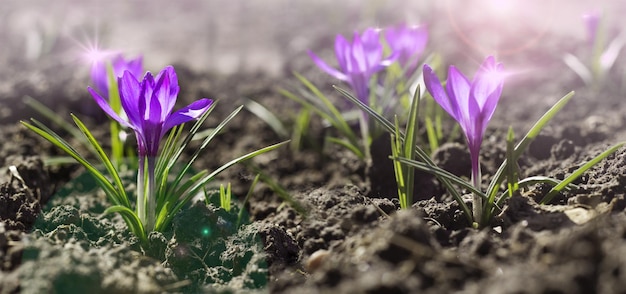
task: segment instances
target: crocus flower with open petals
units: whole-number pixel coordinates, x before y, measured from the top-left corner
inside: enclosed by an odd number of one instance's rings
[[[415,70],[417,68],[418,60],[425,48],[428,40],[428,33],[425,26],[409,26],[402,24],[396,27],[390,27],[385,30],[385,38],[390,47],[393,52],[397,52],[399,64],[406,70],[407,75],[411,75]]]
[[[392,63],[397,56],[393,55],[383,59],[383,47],[377,30],[371,28],[366,30],[361,34],[355,31],[352,44],[341,35],[337,35],[335,41],[335,53],[339,66],[339,70],[331,67],[311,51],[308,52],[310,56],[318,67],[335,78],[347,82],[355,92],[358,99],[368,104],[370,91],[369,84],[371,77],[376,73]]]
[[[126,70],[118,81],[122,107],[128,117],[127,121],[121,118],[110,106],[105,98],[92,88],[87,88],[99,106],[112,118],[124,126],[133,129],[137,137],[139,156],[157,156],[160,141],[163,137],[172,127],[192,120],[202,115],[213,104],[211,99],[203,98],[173,113],[172,112],[179,90],[177,76],[172,66],[168,66],[155,77],[148,71],[140,83],[131,71]]]
[[[140,82],[133,73],[127,70],[118,81],[121,104],[128,118],[123,120],[111,107],[105,99],[92,88],[87,88],[99,106],[112,118],[122,125],[134,130],[137,139],[139,160],[137,182],[137,214],[148,232],[154,229],[156,204],[155,196],[155,170],[160,141],[171,128],[199,117],[207,111],[213,102],[211,99],[203,98],[173,113],[172,112],[176,102],[179,91],[177,76],[172,66],[168,66],[155,77],[148,71]],[[147,159],[147,189],[144,189],[146,178],[145,165]]]
[[[459,123],[466,137],[470,153],[472,172],[472,180],[475,187],[480,189],[481,176],[479,158],[480,148],[486,127],[494,112],[501,95],[504,80],[504,76],[502,64],[496,62],[494,56],[488,56],[482,64],[471,82],[454,66],[449,67],[445,89],[436,75],[428,65],[424,65],[423,73],[426,87],[437,103]],[[475,194],[473,207],[475,219],[479,219],[482,212],[481,198]]]
[[[133,59],[125,59],[121,54],[117,54],[111,61],[113,72],[116,78],[121,78],[125,71],[130,71],[134,76],[139,77],[143,74],[143,59],[141,55]],[[107,72],[107,59],[98,59],[92,63],[91,72],[91,78],[95,88],[104,98],[109,99],[109,84]]]

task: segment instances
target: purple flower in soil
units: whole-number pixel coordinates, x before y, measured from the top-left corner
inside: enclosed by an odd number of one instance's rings
[[[132,59],[126,59],[120,54],[116,54],[114,58],[111,61],[113,72],[116,78],[122,77],[125,71],[129,71],[136,77],[143,75],[143,60],[142,56]],[[91,68],[91,79],[95,89],[107,99],[109,98],[109,85],[107,73],[107,63],[108,59],[103,59],[101,58],[94,61]]]
[[[428,39],[428,33],[426,27],[422,26],[408,26],[404,24],[399,25],[399,26],[386,29],[385,36],[387,42],[393,52],[396,52],[399,64],[406,70],[407,77],[409,76],[414,72],[417,67],[418,61],[426,46]]]
[[[157,156],[160,141],[171,128],[199,117],[211,106],[213,100],[205,98],[198,100],[187,106],[173,113],[172,112],[179,90],[177,76],[172,66],[168,66],[155,77],[148,71],[142,81],[138,80],[132,72],[127,70],[118,80],[121,104],[128,118],[127,120],[123,119],[113,110],[105,99],[92,88],[87,88],[99,106],[112,118],[124,126],[133,129],[137,137],[139,156]]]
[[[154,228],[156,204],[155,195],[155,170],[160,141],[171,128],[199,117],[207,111],[213,102],[211,99],[203,98],[177,111],[172,113],[179,91],[177,76],[172,66],[168,66],[155,77],[148,71],[142,81],[138,80],[132,72],[126,70],[118,80],[121,104],[128,118],[123,120],[111,107],[106,100],[92,88],[87,88],[99,106],[112,118],[122,125],[134,130],[137,139],[139,159],[137,182],[137,213],[145,228],[149,232]],[[147,159],[147,180],[145,171],[146,166]],[[147,181],[147,189],[143,189]]]
[[[471,82],[454,66],[449,67],[445,89],[436,75],[428,65],[424,65],[423,71],[425,84],[428,91],[439,105],[459,123],[465,135],[470,152],[473,184],[476,188],[480,189],[481,176],[479,159],[480,149],[486,127],[494,112],[501,95],[504,79],[503,67],[501,63],[496,63],[494,56],[488,56],[482,64]],[[479,219],[482,208],[481,197],[474,195],[474,219]]]
[[[308,50],[308,53],[318,67],[335,78],[347,82],[356,94],[357,98],[367,104],[369,103],[369,83],[371,78],[374,74],[395,61],[395,54],[383,59],[383,47],[377,30],[371,28],[366,30],[361,34],[355,31],[352,44],[342,36],[337,34],[335,41],[335,53],[339,66],[339,70],[331,67],[312,52]]]

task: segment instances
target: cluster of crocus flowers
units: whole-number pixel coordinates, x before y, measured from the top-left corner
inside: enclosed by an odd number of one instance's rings
[[[430,66],[424,65],[423,71],[425,85],[428,91],[440,106],[459,123],[465,135],[470,153],[473,185],[480,190],[481,178],[479,156],[485,130],[494,112],[502,92],[504,77],[503,67],[501,63],[496,63],[494,56],[489,56],[484,61],[471,81],[454,66],[449,67],[445,89]],[[473,203],[473,213],[475,219],[480,219],[482,212],[482,199],[476,194]]]
[[[392,52],[388,56],[384,57],[384,45],[380,36],[380,30],[368,28],[361,34],[355,32],[351,43],[341,35],[337,35],[335,41],[335,56],[338,62],[339,70],[330,66],[311,51],[307,52],[318,67],[332,76],[349,84],[358,99],[368,105],[370,90],[370,81],[373,75],[382,70],[397,60],[409,77],[417,67],[418,61],[426,46],[428,39],[428,34],[425,26],[409,26],[402,24],[395,27],[390,27],[384,30],[384,37]]]
[[[190,121],[199,117],[207,111],[213,102],[211,99],[203,98],[175,112],[172,112],[176,102],[179,91],[177,76],[172,66],[168,66],[155,77],[148,71],[141,81],[129,70],[124,71],[118,82],[121,104],[127,117],[123,118],[114,111],[107,100],[91,87],[87,89],[100,107],[113,119],[134,131],[137,139],[139,160],[137,196],[137,210],[139,217],[148,231],[152,230],[155,222],[155,201],[154,197],[155,187],[155,180],[154,176],[156,160],[158,154],[160,142],[167,132],[173,127]],[[147,189],[143,189],[147,180]],[[147,162],[147,176],[145,172]]]

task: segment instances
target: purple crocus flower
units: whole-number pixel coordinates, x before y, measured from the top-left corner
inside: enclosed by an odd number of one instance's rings
[[[454,118],[460,125],[466,137],[471,156],[474,175],[479,169],[479,153],[486,127],[494,112],[501,95],[504,79],[502,63],[496,63],[494,56],[488,56],[480,67],[471,83],[454,65],[449,67],[445,89],[436,75],[428,65],[424,65],[424,81],[427,89],[440,106]]]
[[[143,75],[143,59],[141,55],[133,59],[126,59],[120,54],[116,54],[114,58],[111,61],[113,72],[116,78],[122,77],[125,71],[129,71],[136,77]],[[91,68],[91,78],[95,88],[104,97],[108,99],[109,97],[109,85],[107,71],[107,60],[102,58],[101,58],[94,61]]]
[[[308,50],[308,53],[318,67],[332,76],[349,84],[356,94],[357,98],[367,104],[369,103],[369,83],[371,78],[374,74],[395,61],[396,56],[393,54],[387,58],[383,58],[383,46],[380,40],[379,33],[376,29],[369,28],[361,34],[355,31],[352,44],[341,35],[337,35],[335,41],[335,53],[339,66],[339,70],[331,67],[312,52]]]
[[[124,126],[134,130],[137,138],[139,159],[137,182],[137,214],[148,233],[154,228],[156,204],[155,193],[156,186],[155,179],[155,170],[160,141],[169,130],[173,127],[197,118],[206,112],[213,102],[211,99],[203,98],[173,113],[172,112],[176,102],[179,91],[177,76],[172,66],[168,66],[155,77],[148,71],[140,82],[131,71],[126,70],[118,80],[119,93],[122,107],[126,113],[127,119],[122,119],[99,93],[92,88],[87,88],[99,106],[112,118]],[[146,159],[147,161],[147,178],[146,175]],[[147,189],[143,189],[147,182]]]
[[[199,117],[211,106],[213,100],[205,98],[199,100],[173,113],[172,112],[179,90],[177,76],[172,66],[168,66],[155,77],[148,71],[140,83],[131,71],[125,71],[122,77],[118,78],[121,104],[128,118],[127,120],[121,118],[110,106],[105,98],[92,88],[87,88],[97,103],[109,116],[123,125],[134,130],[137,137],[139,155],[153,157],[157,155],[160,141],[171,128]]]
[[[392,51],[397,53],[399,63],[409,76],[414,72],[417,67],[418,61],[426,46],[428,39],[428,33],[426,27],[422,26],[409,26],[402,24],[396,27],[392,27],[385,30],[385,34],[386,40]]]
[[[480,148],[486,127],[494,112],[501,95],[504,79],[503,67],[501,63],[496,63],[494,56],[488,56],[482,64],[471,82],[454,66],[449,67],[445,89],[436,75],[428,65],[424,65],[423,71],[425,84],[428,91],[439,105],[459,123],[465,135],[470,153],[473,185],[480,190],[481,176],[479,158]],[[475,195],[473,208],[475,220],[479,220],[482,213],[482,205],[480,196]]]
[[[583,13],[582,18],[585,24],[586,30],[587,40],[589,44],[593,45],[596,39],[597,34],[600,21],[601,15],[599,11],[592,11],[584,14]]]

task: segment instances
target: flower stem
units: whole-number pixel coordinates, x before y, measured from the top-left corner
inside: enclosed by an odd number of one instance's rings
[[[138,164],[137,187],[137,197],[136,206],[137,214],[140,220],[144,225],[146,220],[145,216],[145,192],[144,188],[145,184],[145,156],[140,155],[138,159]]]
[[[156,157],[152,156],[149,156],[147,161],[148,163],[148,184],[147,197],[146,201],[147,203],[147,220],[145,224],[145,228],[146,232],[150,232],[154,229],[156,220],[155,221],[156,213],[156,201],[155,196],[156,188],[155,177]]]
[[[481,187],[481,175],[480,160],[478,154],[472,157],[472,183],[476,189],[480,191]],[[472,204],[474,221],[476,226],[480,227],[481,223],[482,213],[482,209],[483,205],[481,195],[473,194]]]

